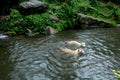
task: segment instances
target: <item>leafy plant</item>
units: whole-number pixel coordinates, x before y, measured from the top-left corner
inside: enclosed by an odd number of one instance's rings
[[[119,80],[120,78],[120,71],[114,70],[112,70],[113,72],[118,78],[114,80]]]
[[[49,23],[49,18],[47,13],[41,14],[30,15],[26,16],[23,16],[19,13],[20,12],[15,9],[11,9],[11,12],[9,16],[11,18],[7,19],[7,24],[5,20],[5,22],[1,22],[0,27],[1,25],[0,29],[6,31],[7,31],[15,35],[18,34],[25,34],[26,33],[26,29],[28,28],[35,32],[40,31],[38,32],[44,33],[45,29],[45,27],[49,24],[48,21]]]
[[[12,34],[16,34],[17,32],[23,32],[22,26],[20,25],[23,20],[22,15],[16,9],[11,9],[11,12],[10,15],[8,17],[10,17],[6,20],[6,22],[1,22],[1,26],[0,29],[5,30],[5,31],[10,31],[10,33],[12,33]],[[7,23],[6,22],[7,22]]]
[[[48,25],[49,19],[49,15],[46,13],[42,14],[39,14],[29,15],[25,17],[24,18],[25,22],[23,23],[25,27],[26,25],[26,28],[28,28],[34,31],[39,31],[40,32],[44,31],[46,26]]]
[[[113,24],[114,26],[115,24],[120,22],[120,11],[119,7],[115,4],[111,2],[105,3],[101,1],[104,1],[105,0],[41,0],[43,1],[47,1],[49,3],[49,7],[50,7],[48,11],[44,13],[40,14],[35,14],[24,16],[23,16],[15,9],[11,9],[10,15],[7,16],[5,21],[0,21],[0,30],[8,31],[12,33],[13,34],[22,34],[26,33],[26,29],[28,28],[35,32],[45,33],[46,26],[50,26],[55,28],[59,31],[61,31],[67,28],[74,28],[74,27],[77,23],[78,19],[76,15],[76,13],[81,13],[95,17],[99,19],[104,20]],[[51,20],[50,21],[49,14],[58,17],[60,20],[60,22],[56,22]],[[22,1],[24,0],[20,0],[20,2]]]

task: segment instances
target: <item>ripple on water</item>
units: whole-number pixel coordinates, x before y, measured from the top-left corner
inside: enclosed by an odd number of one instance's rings
[[[65,32],[63,33],[68,33],[70,34],[62,34],[62,33],[50,36],[48,36],[44,38],[39,38],[39,39],[32,42],[33,43],[28,43],[21,40],[17,40],[13,42],[13,44],[10,49],[11,53],[10,58],[14,63],[14,71],[12,71],[10,75],[12,79],[13,80],[113,80],[117,77],[113,74],[112,69],[117,68],[119,68],[120,65],[118,65],[120,60],[120,59],[116,58],[116,56],[114,50],[115,49],[111,49],[111,45],[114,45],[114,47],[116,46],[114,43],[110,45],[107,44],[108,39],[105,38],[109,35],[102,33],[105,31],[93,30],[87,30],[82,32],[78,31],[69,32]],[[59,51],[58,48],[60,46],[64,44],[64,41],[69,40],[67,39],[72,40],[81,41],[86,43],[87,47],[83,48],[85,50],[86,54],[75,57],[70,55],[64,54],[64,53]],[[68,38],[66,37],[71,35],[71,33],[73,37],[68,37]],[[113,38],[110,40],[114,40]]]

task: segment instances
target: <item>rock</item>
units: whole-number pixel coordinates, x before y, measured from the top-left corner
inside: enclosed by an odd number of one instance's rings
[[[28,33],[25,34],[29,37],[32,37],[38,35],[40,33],[37,32],[33,33],[33,31],[27,28]]]
[[[45,12],[48,8],[49,7],[47,3],[36,0],[31,0],[29,1],[25,1],[19,4],[19,9],[20,13],[25,14],[29,14],[40,13]]]
[[[117,27],[120,27],[120,24],[117,24]]]
[[[56,22],[60,22],[60,19],[53,15],[49,15],[49,18],[54,21]]]
[[[50,26],[47,26],[46,29],[46,33],[49,34],[54,34],[58,32],[57,30]]]
[[[3,32],[4,33],[0,32],[0,48],[5,48],[9,46],[10,44],[11,39],[9,35],[7,35]]]
[[[0,39],[4,39],[8,38],[8,35],[0,34]]]
[[[77,17],[79,17],[79,22],[83,29],[84,28],[91,28],[104,27],[110,27],[115,26],[110,23],[106,21],[98,19],[99,18],[95,18],[91,16],[86,15],[81,13],[77,13]]]

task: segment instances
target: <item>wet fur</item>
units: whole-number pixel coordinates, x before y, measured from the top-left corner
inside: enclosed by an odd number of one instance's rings
[[[73,45],[85,47],[85,43],[83,42],[71,41],[66,41],[65,43],[66,45],[70,44],[68,45]]]
[[[58,48],[61,49],[59,50],[65,53],[72,54],[73,55],[84,54],[84,50],[82,49],[71,50],[71,49],[63,47]]]

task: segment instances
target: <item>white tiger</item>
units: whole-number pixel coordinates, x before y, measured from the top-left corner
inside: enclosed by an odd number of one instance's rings
[[[73,41],[66,41],[65,43],[66,45],[70,44],[68,45],[73,45],[85,47],[86,46],[85,42],[81,42]]]
[[[73,55],[84,54],[86,52],[84,50],[80,48],[80,49],[73,50],[65,47],[59,47],[60,51],[64,52],[65,53],[72,54]]]

